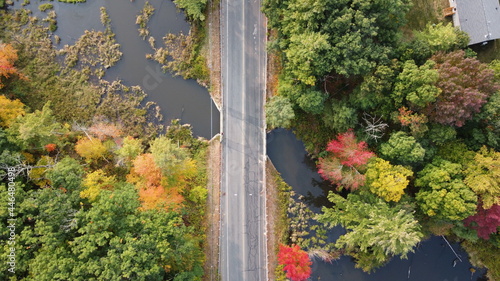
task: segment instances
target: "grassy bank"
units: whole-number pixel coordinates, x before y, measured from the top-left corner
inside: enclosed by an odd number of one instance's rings
[[[280,244],[287,244],[289,220],[287,213],[291,187],[285,183],[281,176],[269,159],[266,164],[266,192],[267,236],[268,261],[269,277],[270,280],[287,280],[284,272],[278,262],[277,258]]]

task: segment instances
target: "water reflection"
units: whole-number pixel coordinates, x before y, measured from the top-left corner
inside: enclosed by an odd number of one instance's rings
[[[365,273],[361,270],[354,267],[354,263],[350,257],[345,256],[329,264],[319,260],[314,260],[311,280],[354,281],[402,281],[406,280],[419,281],[467,281],[474,280],[478,281],[487,280],[480,277],[484,274],[484,270],[471,271],[472,266],[468,260],[467,253],[456,243],[452,244],[453,248],[464,262],[459,262],[453,252],[441,237],[433,237],[419,244],[414,253],[408,255],[408,259],[394,258],[384,267],[371,274]],[[320,207],[327,203],[326,196],[332,187],[320,177],[316,170],[314,161],[310,159],[305,150],[303,143],[297,140],[291,130],[277,129],[267,134],[267,153],[276,168],[283,178],[297,193],[305,196],[305,201],[313,211],[318,212]],[[330,232],[329,239],[334,239],[343,233],[342,228],[338,227]]]

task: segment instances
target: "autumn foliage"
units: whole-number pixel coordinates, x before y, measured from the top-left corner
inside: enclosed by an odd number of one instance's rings
[[[170,209],[178,207],[183,200],[183,198],[180,194],[177,187],[166,185],[166,182],[162,176],[161,170],[155,163],[152,154],[149,153],[138,156],[133,162],[133,167],[130,174],[126,177],[128,181],[135,184],[138,189],[140,199],[143,209],[148,209],[163,208]]]
[[[497,232],[497,229],[500,225],[500,205],[494,205],[488,209],[483,208],[482,203],[478,207],[477,213],[475,215],[471,216],[464,220],[466,226],[473,229],[477,230],[477,235],[481,238],[487,240],[489,239],[490,234]]]
[[[75,150],[80,156],[84,158],[89,162],[91,162],[99,159],[105,156],[107,150],[103,143],[99,139],[91,138],[81,138],[77,143],[75,146]]]
[[[16,50],[9,44],[0,44],[0,89],[4,87],[4,85],[2,82],[2,78],[8,78],[12,75],[14,74],[18,74],[18,72],[14,65],[15,62],[18,58]]]
[[[326,157],[319,159],[318,172],[323,178],[330,181],[335,184],[348,189],[356,189],[364,183],[365,179],[364,175],[360,172],[364,170],[369,159],[375,156],[374,153],[369,151],[365,142],[357,142],[356,138],[352,130],[350,130],[342,134],[338,134],[337,139],[329,142],[326,149],[330,154]]]
[[[55,150],[56,150],[57,146],[57,145],[53,143],[50,143],[44,146],[44,147],[47,152],[51,152]]]
[[[103,121],[99,121],[95,123],[89,128],[89,132],[100,140],[102,141],[108,138],[112,138],[115,139],[121,136],[122,133],[120,129],[114,124]]]
[[[311,267],[312,263],[306,251],[301,250],[298,245],[294,245],[290,246],[280,245],[278,256],[278,260],[279,264],[284,265],[283,271],[286,271],[286,277],[294,281],[300,281],[305,280],[310,277],[311,273]]]
[[[479,112],[482,106],[486,103],[489,96],[498,90],[498,86],[494,81],[494,72],[486,65],[474,58],[465,58],[465,51],[458,51],[447,54],[439,53],[430,58],[437,63],[436,67],[439,73],[439,79],[436,85],[443,91],[437,98],[436,102],[432,103],[426,108],[424,113],[428,115],[431,121],[447,125],[453,125],[457,127],[463,126],[466,121],[471,119],[474,114]]]
[[[22,116],[25,115],[24,104],[17,99],[13,100],[8,99],[8,98],[3,95],[0,95],[0,126],[5,127],[9,127],[13,120],[14,121],[18,116]],[[1,85],[0,83],[0,87],[1,89]]]

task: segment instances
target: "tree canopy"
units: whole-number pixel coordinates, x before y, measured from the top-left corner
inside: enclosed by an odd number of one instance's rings
[[[342,188],[350,189],[354,190],[363,185],[365,180],[364,175],[360,172],[365,170],[368,160],[375,155],[367,149],[367,144],[364,142],[357,142],[354,132],[349,131],[338,135],[337,138],[329,142],[325,150],[331,154],[326,157],[320,158],[318,165],[318,172],[323,178],[328,180]]]
[[[413,252],[413,248],[418,244],[423,236],[421,232],[419,223],[413,216],[411,210],[406,210],[400,207],[391,207],[381,199],[370,196],[362,196],[352,193],[346,198],[330,192],[327,199],[335,205],[330,208],[323,207],[323,214],[318,215],[318,220],[331,228],[339,224],[347,230],[347,233],[341,236],[336,242],[336,247],[344,249],[354,257],[357,261],[357,266],[366,271],[370,271],[377,267],[381,266],[393,256],[399,256],[406,258],[408,253]]]
[[[393,201],[398,202],[404,193],[404,189],[408,186],[409,182],[408,177],[413,175],[412,171],[402,166],[396,165],[392,165],[387,161],[380,158],[375,158],[369,162],[365,175],[366,177],[366,184],[371,192],[379,196],[388,202]]]
[[[306,251],[301,250],[298,245],[294,245],[290,247],[284,245],[280,245],[278,256],[278,262],[284,266],[283,270],[286,271],[286,276],[293,281],[302,281],[306,280],[310,277],[311,273],[311,265],[312,263]]]
[[[409,135],[402,131],[400,131],[392,134],[387,142],[382,143],[380,151],[381,155],[388,158],[396,163],[409,165],[408,164],[419,162],[423,160],[425,155],[425,149],[418,143],[414,137]]]
[[[497,84],[493,81],[494,77],[494,72],[486,65],[474,58],[466,58],[464,51],[456,51],[448,54],[444,53],[438,53],[431,58],[436,64],[436,68],[439,73],[439,78],[436,85],[443,91],[437,98],[436,102],[429,104],[424,112],[428,115],[431,120],[441,124],[452,125],[459,127],[463,126],[466,121],[472,119],[473,114],[480,112],[481,107],[485,104],[489,96],[490,96],[499,89]]]
[[[428,216],[451,221],[460,221],[474,214],[477,206],[477,197],[474,193],[462,180],[462,165],[437,158],[430,164],[427,164],[422,171],[419,172],[416,180],[415,185],[422,188],[416,195],[416,199],[422,211]]]

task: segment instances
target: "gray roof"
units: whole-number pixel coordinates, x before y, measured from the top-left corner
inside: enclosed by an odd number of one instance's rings
[[[449,2],[455,2],[456,8],[456,12],[455,16],[458,17],[459,28],[469,34],[470,38],[470,45],[500,38],[500,9],[499,0],[452,0]],[[457,20],[453,21],[457,24]]]

